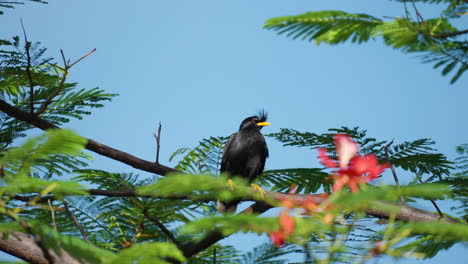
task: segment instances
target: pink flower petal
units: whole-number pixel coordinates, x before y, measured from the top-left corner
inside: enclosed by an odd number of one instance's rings
[[[336,151],[338,156],[340,167],[343,168],[347,166],[352,157],[354,157],[357,153],[359,149],[359,147],[357,143],[352,140],[350,136],[343,134],[337,134],[334,138]]]
[[[287,211],[284,211],[280,214],[279,219],[280,225],[280,229],[283,230],[286,235],[293,233],[295,228],[295,223],[294,218],[289,215]]]
[[[338,168],[336,160],[333,159],[328,156],[327,151],[326,149],[322,148],[318,148],[319,155],[318,156],[319,159],[321,163],[325,166],[329,168]]]
[[[349,177],[346,175],[336,175],[338,176],[334,183],[332,187],[334,193],[342,189],[344,185],[348,184]]]
[[[281,231],[276,231],[271,233],[270,234],[270,239],[275,246],[277,247],[281,247],[285,245],[285,234]]]

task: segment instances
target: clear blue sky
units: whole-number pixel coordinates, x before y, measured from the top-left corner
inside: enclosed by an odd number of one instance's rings
[[[455,146],[468,142],[468,124],[466,119],[468,91],[467,76],[462,77],[455,85],[449,85],[449,78],[443,77],[429,65],[421,64],[419,59],[384,46],[380,40],[361,45],[317,46],[307,42],[289,39],[262,28],[264,21],[272,17],[329,9],[373,14],[377,18],[403,16],[403,5],[395,1],[303,0],[290,1],[266,0],[246,1],[130,1],[50,0],[48,5],[29,3],[6,12],[0,19],[2,37],[21,35],[20,18],[22,19],[30,40],[43,42],[50,56],[60,58],[59,48],[74,61],[95,47],[96,52],[73,68],[70,77],[79,83],[79,87],[92,88],[97,86],[121,96],[83,121],[75,121],[67,125],[82,135],[148,160],[154,160],[155,146],[152,132],[156,130],[159,120],[163,123],[161,161],[166,164],[170,154],[179,148],[193,146],[203,137],[228,135],[237,130],[240,122],[260,108],[265,108],[269,113],[272,126],[265,128],[264,132],[274,132],[282,128],[294,128],[302,131],[321,132],[340,126],[358,126],[368,130],[369,135],[381,139],[393,139],[397,142],[422,138],[431,138],[437,142],[436,148],[450,157],[455,157]],[[282,147],[268,138],[271,156],[267,163],[267,169],[293,167],[309,167],[317,165],[315,153],[307,150]],[[425,263],[458,262],[465,257],[466,250],[459,246]],[[129,166],[96,156],[94,167],[116,171],[133,171]],[[418,4],[423,16],[427,18],[439,14],[439,9]],[[225,240],[248,250],[253,246],[240,239]],[[428,205],[420,205],[422,209],[434,210]],[[400,263],[417,263],[412,261],[400,261]]]

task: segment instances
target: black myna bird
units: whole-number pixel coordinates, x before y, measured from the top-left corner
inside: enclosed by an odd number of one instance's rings
[[[252,116],[247,118],[241,123],[239,131],[231,135],[224,148],[221,164],[220,172],[227,172],[232,176],[240,176],[244,178],[250,183],[252,183],[256,177],[262,173],[264,169],[266,159],[268,156],[268,149],[264,137],[260,132],[262,127],[270,125],[267,121],[267,114],[262,111],[256,116]],[[238,201],[234,200],[227,202],[218,202],[217,206],[218,210],[223,213],[225,212],[234,213],[237,207]],[[256,188],[262,191],[257,185],[252,185]],[[232,184],[232,182],[228,182],[228,184]]]

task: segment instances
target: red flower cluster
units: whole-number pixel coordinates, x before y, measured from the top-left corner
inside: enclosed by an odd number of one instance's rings
[[[366,183],[378,177],[385,169],[389,167],[389,164],[385,164],[379,165],[376,156],[372,154],[368,154],[363,156],[357,155],[359,148],[358,144],[352,140],[350,136],[342,134],[337,134],[334,138],[335,146],[338,157],[338,161],[333,159],[328,156],[326,149],[322,148],[318,149],[319,153],[318,157],[323,165],[329,168],[338,168],[338,170],[333,172],[331,176],[335,181],[333,185],[333,191],[339,191],[344,185],[348,185],[353,193],[354,192],[358,191],[358,185],[362,183]]]
[[[294,218],[287,213],[292,209],[297,208],[301,208],[304,210],[299,214],[304,215],[315,213],[323,213],[332,208],[331,204],[327,200],[329,194],[320,194],[321,198],[325,199],[325,202],[322,202],[319,204],[311,197],[292,199],[287,196],[282,197],[278,198],[286,209],[280,213],[279,219],[280,229],[271,233],[270,234],[270,238],[273,244],[278,247],[284,246],[287,237],[294,232],[295,225]],[[323,221],[328,224],[331,224],[334,218],[332,214],[326,213],[324,217],[323,216]],[[292,186],[289,194],[295,194],[295,186]]]
[[[270,234],[270,238],[272,242],[275,246],[280,247],[285,245],[285,240],[288,236],[294,232],[295,225],[294,218],[290,216],[287,210],[286,210],[282,212],[281,213],[279,217],[280,229],[271,233]]]

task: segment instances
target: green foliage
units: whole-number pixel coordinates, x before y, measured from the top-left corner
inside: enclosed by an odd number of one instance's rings
[[[195,256],[189,259],[187,263],[190,264],[209,264],[213,263],[214,255],[216,256],[216,263],[225,264],[235,264],[239,263],[240,252],[236,248],[232,246],[223,246],[216,244],[212,246],[201,252]]]
[[[199,143],[195,148],[182,148],[175,151],[170,157],[169,161],[173,161],[177,157],[183,155],[179,162],[175,167],[178,170],[194,174],[206,174],[217,175],[220,168],[221,158],[223,151],[223,146],[227,141],[228,137],[211,137],[207,139],[202,139]]]
[[[69,122],[71,118],[81,119],[85,116],[91,114],[90,109],[103,107],[103,101],[110,101],[116,94],[107,93],[98,88],[88,89],[77,89],[77,83],[68,83],[67,80],[69,68],[59,66],[53,62],[51,58],[45,57],[46,48],[41,47],[39,42],[34,43],[28,42],[22,45],[19,37],[14,37],[12,41],[0,41],[0,46],[5,46],[0,52],[0,99],[4,100],[27,112],[31,112],[31,99],[33,107],[34,114],[59,126]],[[1,150],[7,149],[15,139],[25,136],[25,132],[33,128],[31,126],[5,115],[0,115],[0,144]],[[33,98],[31,98],[31,84],[33,88]],[[26,70],[29,69],[31,80]],[[30,63],[28,59],[28,52],[30,56]]]
[[[149,221],[145,213],[155,218],[162,224],[188,222],[193,218],[196,211],[202,204],[197,203],[187,200],[171,200],[150,198],[134,197],[100,197],[94,196],[86,199],[86,201],[80,201],[82,210],[91,214],[89,220],[97,225],[92,232],[92,239],[96,239],[98,244],[107,248],[118,249],[129,243],[133,244],[137,242],[150,241],[164,241],[166,237],[155,223]],[[99,189],[118,190],[126,190],[146,186],[154,181],[154,177],[145,178],[139,175],[114,173],[98,170],[79,170],[75,180],[86,181],[98,186]],[[173,230],[170,232],[177,232]]]
[[[283,34],[294,39],[299,38],[310,41],[314,40],[317,45],[323,42],[330,44],[338,44],[344,42],[349,39],[353,42],[361,43],[369,40],[372,36],[373,32],[377,26],[383,23],[380,19],[364,14],[354,14],[333,10],[316,12],[308,12],[300,15],[271,18],[264,23],[264,28],[275,30],[279,34]]]
[[[35,2],[45,4],[47,4],[47,2],[42,0],[25,0],[21,1],[15,0],[0,0],[0,8],[8,8],[12,9],[13,8],[17,5],[21,5],[25,3],[26,1],[31,2]],[[0,10],[0,15],[3,15],[4,13],[4,12]]]
[[[34,233],[40,235],[43,242],[46,248],[50,248],[55,250],[57,254],[60,254],[60,249],[64,249],[66,251],[72,256],[81,262],[98,263],[105,263],[104,261],[112,256],[112,252],[91,245],[76,237],[64,235],[53,230],[45,225],[41,224],[34,224],[34,222],[30,222],[33,224],[32,229]]]
[[[397,187],[395,186],[387,186],[371,187],[361,190],[357,193],[343,192],[343,191],[336,193],[330,197],[330,203],[340,206],[336,207],[340,210],[351,211],[358,211],[367,208],[384,209],[390,211],[398,211],[399,207],[389,203],[383,203],[380,201],[387,201],[394,202],[398,201],[400,197],[408,197],[432,199],[445,199],[451,196],[451,191],[448,185],[431,183],[429,184],[422,184]]]
[[[353,43],[362,43],[378,37],[382,37],[386,45],[404,52],[421,54],[424,63],[434,63],[434,69],[443,66],[442,75],[446,75],[451,72],[456,71],[450,82],[455,83],[468,68],[468,45],[466,40],[457,40],[457,37],[464,34],[451,24],[448,18],[458,18],[460,14],[466,11],[468,6],[465,1],[459,0],[445,1],[451,4],[444,11],[442,17],[424,20],[421,19],[419,12],[414,5],[416,21],[411,18],[408,12],[405,17],[397,17],[388,22],[379,19],[367,14],[356,14],[333,10],[310,12],[298,15],[271,18],[265,22],[264,28],[276,31],[279,34],[284,34],[288,37],[310,41],[314,41],[317,45],[321,43],[332,44],[340,44],[349,40]],[[443,1],[421,1],[429,3],[434,3]]]
[[[329,132],[321,134],[310,132],[302,132],[292,129],[280,129],[280,132],[267,135],[274,138],[279,141],[285,146],[292,146],[312,148],[312,149],[320,147],[325,148],[332,154],[331,156],[336,158],[336,154],[334,149],[333,136],[338,133],[350,135],[360,146],[360,152],[362,155],[370,153],[375,154],[381,162],[389,162],[394,166],[413,173],[420,177],[427,176],[426,182],[432,181],[436,179],[442,179],[450,174],[450,170],[453,169],[452,164],[443,154],[439,153],[432,146],[436,143],[428,139],[420,139],[412,141],[406,141],[400,144],[394,144],[388,148],[388,159],[385,147],[390,143],[387,141],[381,141],[368,136],[366,130],[360,130],[359,127],[350,128],[346,127],[342,127],[337,129],[328,129]]]
[[[230,200],[238,198],[246,198],[250,197],[258,199],[262,199],[260,195],[252,190],[243,178],[235,177],[231,179],[233,181],[234,185],[232,189],[226,186],[228,179],[227,175],[221,175],[218,177],[208,175],[171,174],[153,184],[144,186],[138,189],[138,193],[142,195],[150,195],[154,197],[185,197],[192,200],[202,200],[211,199]]]
[[[401,229],[410,229],[412,233],[419,234],[429,234],[444,238],[444,240],[453,241],[468,241],[468,226],[463,223],[449,223],[451,224],[440,222],[426,223],[407,223],[402,225]]]
[[[143,243],[135,245],[129,248],[123,250],[118,253],[111,258],[107,258],[103,263],[112,264],[112,263],[147,264],[167,264],[171,263],[163,259],[169,258],[174,259],[180,261],[185,261],[185,257],[183,255],[174,244],[161,242],[152,242],[150,243]]]
[[[390,158],[390,162],[396,167],[400,167],[405,170],[410,171],[418,175],[426,174],[431,175],[426,179],[427,183],[436,179],[442,180],[443,176],[448,176],[452,167],[452,162],[448,161],[444,154],[438,153],[433,153],[437,150],[431,147],[435,142],[428,139],[420,139],[410,142],[406,141],[401,144],[394,145],[391,149],[390,147],[388,151]]]
[[[61,200],[67,195],[87,195],[87,192],[83,191],[83,186],[75,182],[55,181],[49,181],[37,179],[36,178],[24,177],[18,176],[20,177],[16,177],[14,181],[7,181],[8,185],[4,187],[0,187],[0,194],[7,194],[38,193],[41,195],[53,194],[57,199]]]
[[[280,249],[276,247],[270,243],[264,243],[257,247],[253,248],[251,252],[249,252],[243,256],[241,261],[237,263],[244,264],[283,264],[290,263],[286,260],[282,259],[278,259],[278,258],[297,251],[293,246],[289,245]]]
[[[256,180],[257,183],[262,186],[271,187],[271,191],[287,192],[293,185],[297,185],[296,193],[316,193],[321,187],[325,187],[325,191],[330,191],[331,183],[328,179],[328,173],[323,172],[321,169],[313,168],[292,168],[288,169],[268,170],[263,172]]]
[[[376,154],[376,150],[381,150],[384,145],[388,142],[384,141],[378,141],[374,138],[367,136],[367,130],[361,130],[357,127],[351,128],[342,126],[341,128],[334,128],[328,129],[328,132],[319,134],[311,132],[302,132],[292,129],[281,128],[279,132],[266,135],[275,139],[281,142],[285,146],[292,146],[312,148],[313,149],[318,147],[325,148],[330,152],[334,152],[334,147],[335,149],[333,138],[336,134],[346,134],[352,137],[360,146],[360,150],[362,154],[372,153]]]
[[[438,235],[428,235],[424,236],[416,236],[417,239],[414,241],[406,244],[398,248],[398,250],[406,252],[410,252],[418,254],[423,254],[425,258],[431,258],[435,256],[438,252],[442,250],[446,250],[453,246],[455,242],[453,241],[449,241],[445,240],[442,236]]]
[[[448,178],[443,180],[442,182],[447,183],[451,185],[454,195],[454,199],[460,203],[457,205],[452,207],[451,209],[456,211],[456,213],[462,217],[466,222],[468,219],[468,144],[463,144],[457,147],[457,151],[459,155],[455,160],[456,167],[456,171]]]
[[[231,246],[213,245],[186,260],[175,244],[192,243],[218,229],[225,235],[241,232],[270,233],[280,228],[279,218],[247,214],[220,216],[214,209],[214,201],[235,199],[248,200],[260,200],[276,207],[280,203],[268,196],[264,198],[241,179],[233,178],[234,186],[226,186],[228,175],[217,175],[226,137],[211,137],[200,141],[196,147],[178,149],[169,160],[180,159],[176,168],[189,174],[177,174],[161,177],[85,169],[89,157],[80,152],[88,141],[68,130],[49,130],[42,136],[26,140],[20,147],[12,147],[16,140],[27,135],[32,126],[0,113],[0,222],[0,232],[7,233],[16,230],[33,235],[39,235],[47,248],[66,250],[80,262],[97,263],[165,263],[170,259],[195,263],[212,263],[215,256],[218,263],[286,263],[280,258],[298,250],[294,245],[278,249],[268,242],[243,255]],[[402,197],[424,199],[445,199],[453,195],[465,204],[459,208],[466,212],[466,173],[467,169],[466,146],[459,147],[463,156],[457,161],[458,173],[450,175],[452,163],[433,148],[434,142],[426,138],[392,145],[368,136],[364,129],[343,127],[320,134],[287,129],[268,135],[288,146],[313,148],[324,147],[335,157],[333,137],[336,133],[347,133],[361,145],[360,154],[375,153],[381,162],[388,161],[404,171],[421,176],[428,182],[436,180],[450,184],[424,184],[399,187],[363,185],[358,193],[349,193],[344,190],[330,195],[328,207],[324,204],[310,214],[301,209],[289,210],[296,227],[287,242],[304,246],[304,252],[311,246],[311,252],[328,256],[328,262],[357,260],[375,251],[377,241],[388,246],[379,253],[400,257],[410,252],[430,257],[460,241],[467,241],[468,233],[464,224],[440,223],[394,223],[392,216],[385,225],[368,227],[373,219],[363,214],[362,210],[372,208],[396,214],[402,208],[395,203]],[[448,4],[444,17],[415,22],[408,16],[387,21],[365,14],[352,14],[340,11],[310,12],[302,15],[277,18],[267,21],[265,27],[294,38],[299,38],[317,43],[340,44],[349,41],[359,44],[381,36],[387,46],[407,52],[422,54],[424,61],[434,63],[434,68],[441,68],[444,75],[454,72],[453,83],[466,71],[466,41],[457,40],[457,30],[448,19],[458,18],[457,12],[465,9],[464,2],[453,0],[422,0],[419,2]],[[62,67],[46,56],[46,49],[33,42],[22,43],[17,36],[10,40],[0,40],[0,99],[30,114],[33,118],[40,117],[58,126],[91,114],[91,110],[102,107],[115,96],[98,88],[80,89],[77,84],[68,82],[67,78],[74,63],[65,62]],[[327,181],[327,173],[319,168],[266,169],[256,182],[272,191],[286,192],[293,185],[297,185],[297,192],[303,194],[315,193],[322,189],[329,192],[331,182]],[[88,194],[81,184],[109,191],[137,191],[138,196],[108,197]],[[25,1],[0,2],[0,8],[10,8]],[[57,181],[56,176],[75,176],[72,181]],[[91,243],[82,241],[83,231]],[[23,201],[14,195],[22,195]],[[56,230],[50,228],[53,223]]]
[[[4,164],[4,174],[7,179],[28,176],[32,168],[41,170],[57,172],[59,175],[62,171],[69,172],[69,169],[75,169],[79,166],[85,165],[83,160],[86,156],[79,154],[88,141],[69,130],[48,130],[41,136],[27,140],[21,147],[13,148],[6,152],[0,153],[0,164]]]
[[[49,130],[39,137],[28,140],[22,145],[2,154],[0,158],[0,164],[2,164],[2,177],[6,185],[0,187],[0,194],[36,193],[40,196],[49,194],[54,194],[57,199],[63,199],[65,195],[83,195],[87,194],[81,185],[75,182],[42,180],[37,178],[31,177],[31,170],[35,168],[43,169],[47,170],[50,166],[56,166],[55,171],[61,168],[74,167],[73,160],[76,155],[82,150],[87,141],[72,132],[68,130]]]
[[[230,235],[239,231],[249,232],[255,232],[259,234],[276,230],[279,227],[277,218],[258,217],[258,215],[240,214],[239,215],[217,216],[198,219],[187,224],[182,227],[181,232],[189,234],[192,233],[200,233],[202,234],[213,230],[214,229],[218,229],[222,231],[223,235]]]

